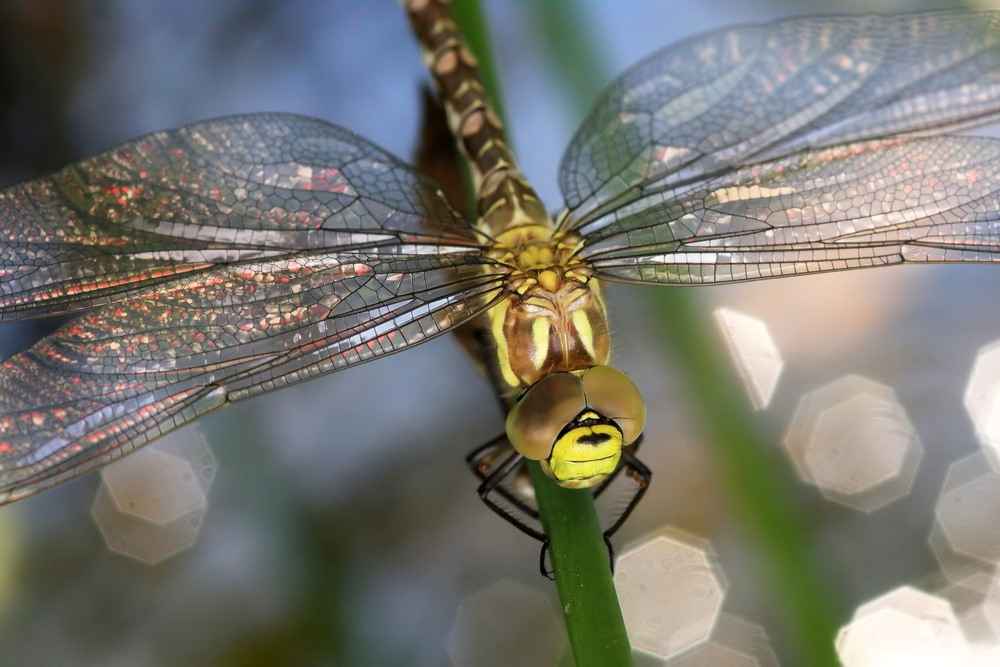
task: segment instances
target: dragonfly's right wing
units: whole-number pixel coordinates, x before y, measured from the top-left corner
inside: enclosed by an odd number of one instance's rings
[[[501,299],[506,267],[484,264],[477,250],[466,254],[394,255],[321,251],[215,267],[149,287],[129,297],[88,312],[0,366],[0,504],[24,497],[110,462],[158,436],[223,405],[401,350],[455,327]]]
[[[227,403],[353,365],[415,345],[466,321],[501,297],[506,268],[482,258],[480,237],[448,204],[436,184],[359,137],[322,121],[284,113],[227,117],[148,135],[48,176],[0,191],[0,320],[91,309],[34,346],[0,364],[0,503],[23,497],[110,462],[159,435]]]
[[[144,287],[183,274],[208,270],[215,265],[278,257],[310,250],[348,251],[364,249],[381,254],[445,254],[464,251],[479,244],[475,231],[453,211],[435,184],[389,154],[344,129],[310,117],[270,113],[226,117],[147,135],[47,176],[0,190],[0,321],[85,309],[118,300]]]

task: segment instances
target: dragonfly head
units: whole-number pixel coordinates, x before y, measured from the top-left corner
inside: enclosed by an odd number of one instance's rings
[[[637,388],[625,374],[608,366],[596,366],[582,371],[553,373],[541,379],[525,391],[509,413],[506,424],[507,435],[515,450],[527,458],[540,461],[544,471],[562,486],[569,488],[589,487],[599,483],[617,468],[623,447],[632,444],[641,433],[645,420],[645,405]]]

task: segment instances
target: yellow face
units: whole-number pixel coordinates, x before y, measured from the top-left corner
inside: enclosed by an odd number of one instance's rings
[[[587,411],[578,416],[568,429],[556,440],[549,457],[542,462],[543,469],[559,484],[567,488],[583,488],[599,483],[617,468],[624,445],[622,431],[613,421],[592,411]]]
[[[540,461],[544,470],[560,485],[569,488],[589,487],[599,483],[615,470],[620,460],[622,448],[633,443],[640,436],[645,420],[645,406],[637,388],[625,374],[607,366],[596,366],[582,371],[553,373],[540,380],[525,392],[509,413],[506,426],[508,438],[515,450],[527,458]]]

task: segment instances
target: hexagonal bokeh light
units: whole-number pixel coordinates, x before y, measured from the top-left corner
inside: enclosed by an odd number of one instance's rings
[[[783,359],[764,322],[760,320],[727,308],[717,308],[714,315],[755,409],[762,409],[770,403],[783,367]]]
[[[863,377],[850,375],[802,396],[783,443],[802,479],[819,487],[825,498],[865,511],[872,511],[906,494],[911,487],[923,450],[914,428],[892,389]]]
[[[994,466],[1000,468],[1000,392],[1000,339],[986,346],[980,348],[972,368],[964,397],[964,404],[975,427],[977,437],[989,455]]]
[[[175,431],[154,443],[102,469],[102,482],[92,508],[92,514],[100,529],[110,550],[153,564],[190,547],[195,542],[207,504],[207,492],[215,473],[216,461],[196,425]]]
[[[726,585],[707,544],[679,532],[668,529],[622,552],[617,560],[614,579],[629,638],[634,648],[665,659],[679,654],[708,640],[719,614]]]
[[[952,580],[978,569],[994,569],[1000,561],[1000,533],[996,530],[997,518],[1000,514],[1000,474],[990,464],[986,453],[978,453],[953,463],[950,467],[935,507],[936,525],[931,537],[931,545],[945,572]]]
[[[967,633],[975,639],[980,640],[981,644],[988,645],[1000,651],[1000,568],[995,568],[982,596],[975,607],[973,620],[979,622],[974,628],[973,633]],[[1000,664],[999,660],[993,664]]]
[[[670,660],[668,664],[672,667],[778,667],[779,663],[763,628],[731,615],[724,613],[718,617],[709,640]]]
[[[969,665],[1000,665],[1000,658],[990,663],[986,658],[990,656],[1000,657],[1000,587],[996,569],[984,568],[958,581],[950,581],[934,591],[935,595],[949,601],[962,628],[971,652]]]
[[[550,598],[540,591],[510,580],[502,580],[463,599],[449,634],[447,649],[454,665],[536,665],[540,667],[555,664],[567,648],[565,631]],[[518,609],[516,614],[509,613],[511,609]]]
[[[845,667],[883,667],[887,666],[914,667],[941,667],[947,665],[964,665],[971,651],[951,605],[945,600],[905,585],[863,605],[856,610],[849,624],[840,630],[836,643],[837,652]]]

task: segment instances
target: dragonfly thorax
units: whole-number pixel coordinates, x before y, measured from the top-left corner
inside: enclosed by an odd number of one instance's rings
[[[597,280],[592,280],[587,269],[573,258],[580,245],[577,236],[557,233],[547,224],[529,223],[508,229],[498,236],[489,254],[494,259],[512,268],[504,286],[510,296],[488,312],[491,330],[497,342],[497,374],[502,381],[505,397],[513,398],[548,374],[561,371],[573,371],[607,363],[610,349],[606,310]]]
[[[508,287],[514,287],[514,291],[523,292],[527,284],[541,281],[551,292],[558,289],[555,275],[543,276],[543,272],[555,273],[586,283],[591,275],[591,270],[574,256],[583,244],[577,235],[553,231],[550,218],[543,222],[530,222],[512,227],[497,236],[492,248],[487,253],[489,257],[509,266],[513,269]]]
[[[509,395],[517,395],[550,373],[579,370],[607,363],[611,350],[606,313],[597,282],[580,280],[551,269],[539,270],[538,278],[526,277],[511,279],[516,287],[510,297],[489,311],[490,323],[497,338],[497,360],[501,377]]]
[[[558,371],[573,371],[607,363],[610,349],[606,311],[597,280],[578,274],[565,265],[560,265],[560,250],[553,245],[528,244],[512,249],[510,261],[514,269],[508,278],[506,288],[510,296],[488,312],[491,330],[497,342],[496,359],[498,375],[508,398],[516,396],[545,376]]]

